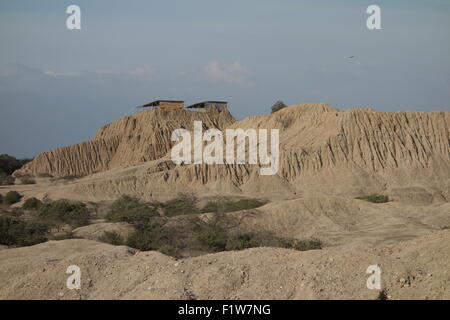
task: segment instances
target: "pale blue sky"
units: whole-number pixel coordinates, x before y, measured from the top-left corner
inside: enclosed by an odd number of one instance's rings
[[[267,113],[274,100],[282,99],[288,104],[312,102],[325,102],[340,108],[371,107],[381,110],[450,110],[450,0],[391,0],[387,1],[343,0],[337,1],[301,0],[154,0],[88,0],[84,1],[40,0],[0,0],[0,152],[20,156],[30,156],[60,146],[80,142],[93,136],[99,127],[131,111],[132,107],[156,99],[184,99],[187,104],[209,99],[230,101],[230,112],[238,118]],[[366,8],[371,4],[378,4],[382,11],[382,30],[369,31],[366,27]],[[80,5],[82,13],[82,30],[72,31],[66,28],[66,7],[72,4]]]

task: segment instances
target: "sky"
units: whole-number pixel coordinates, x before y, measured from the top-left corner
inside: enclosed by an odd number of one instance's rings
[[[229,102],[229,110],[237,119],[269,113],[271,105],[278,99],[290,104],[321,102],[340,108],[370,107],[382,111],[415,110],[419,111],[450,110],[450,0],[231,0],[69,0],[0,0],[0,152],[20,157],[33,157],[39,153],[92,138],[100,127],[122,116],[135,112],[135,106],[159,99],[186,100],[186,105],[205,100],[224,100]],[[81,30],[68,30],[66,8],[73,3],[81,8]],[[373,4],[381,8],[381,30],[369,30],[366,25],[368,6]]]

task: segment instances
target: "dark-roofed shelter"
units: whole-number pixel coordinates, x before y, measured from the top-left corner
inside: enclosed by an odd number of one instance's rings
[[[227,102],[223,101],[206,101],[198,103],[197,103],[187,107],[187,109],[206,109],[204,108],[214,107],[219,110],[223,110],[227,108]]]
[[[138,106],[138,108],[145,108],[150,107],[163,109],[168,110],[172,110],[183,109],[184,105],[184,101],[172,100],[157,100],[141,106]]]

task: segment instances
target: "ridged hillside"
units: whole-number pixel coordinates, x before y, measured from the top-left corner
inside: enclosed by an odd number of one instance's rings
[[[219,111],[214,108],[199,112],[181,110],[158,110],[160,109],[142,111],[119,119],[101,128],[92,140],[67,147],[61,147],[51,151],[40,154],[31,162],[15,173],[36,175],[46,173],[56,176],[77,175],[89,174],[114,168],[133,165],[160,158],[166,154],[172,147],[171,136],[172,131],[179,128],[191,129],[195,120],[201,120],[206,129],[213,128],[222,129],[235,121],[227,110]]]

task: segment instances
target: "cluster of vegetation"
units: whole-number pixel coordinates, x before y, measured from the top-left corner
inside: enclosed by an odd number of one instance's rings
[[[279,100],[271,107],[271,112],[274,113],[286,107],[287,107],[284,103],[283,101]]]
[[[210,201],[201,209],[197,209],[197,198],[187,195],[182,195],[174,199],[163,203],[155,202],[150,203],[128,196],[123,196],[113,203],[107,215],[107,219],[114,222],[123,221],[131,223],[135,226],[135,231],[125,239],[115,232],[105,232],[100,240],[104,242],[116,245],[126,245],[143,251],[156,250],[168,255],[179,257],[183,254],[192,255],[231,250],[240,250],[248,248],[265,246],[289,248],[297,250],[321,249],[322,243],[317,239],[303,240],[279,238],[268,232],[247,232],[239,231],[240,220],[225,213],[229,212],[258,207],[264,205],[266,201],[251,199]],[[212,214],[209,218],[201,217],[198,213],[208,212]],[[177,215],[177,218],[170,218]]]
[[[322,249],[322,242],[317,239],[312,239],[302,240],[277,237],[273,233],[266,231],[253,232],[234,230],[240,223],[237,219],[217,212],[212,218],[206,221],[198,220],[200,227],[198,231],[194,233],[195,240],[207,250],[215,252],[221,251],[238,250],[257,247],[282,247],[302,251],[318,249]]]
[[[2,209],[2,215],[0,215],[0,244],[11,246],[27,246],[36,244],[47,241],[48,239],[59,240],[71,239],[75,236],[70,232],[53,236],[50,233],[52,227],[59,227],[67,223],[74,228],[85,225],[89,223],[90,213],[86,205],[80,202],[74,202],[62,200],[44,203],[35,197],[27,198],[22,207],[8,208]],[[4,196],[0,197],[1,202],[7,204],[11,204],[19,202],[23,196],[15,191],[10,191]],[[23,210],[34,211],[31,215],[27,215],[26,219],[21,217],[26,212]]]
[[[52,175],[48,173],[42,173],[38,175],[40,178],[53,178],[53,175]]]
[[[260,207],[266,204],[268,202],[264,200],[254,199],[241,199],[233,201],[234,200],[213,201],[209,201],[201,210],[202,213],[211,212],[221,212],[225,213],[230,212],[252,209]]]
[[[101,237],[99,239],[100,241],[113,245],[124,245],[125,243],[125,241],[123,237],[118,233],[114,231],[111,232],[105,231]]]
[[[197,206],[197,199],[195,196],[187,194],[181,194],[176,198],[163,203],[159,203],[160,208],[163,210],[165,216],[169,217],[179,215],[196,214],[201,213]]]
[[[230,212],[249,209],[253,209],[261,206],[267,203],[267,201],[255,199],[223,200],[217,201],[210,201],[202,208],[198,208],[198,200],[195,196],[188,194],[180,194],[179,196],[171,200],[164,202],[145,202],[133,197],[125,195],[113,202],[106,217],[107,220],[113,222],[127,222],[133,224],[138,224],[146,222],[152,218],[157,216],[170,217],[182,215],[190,215],[211,212]]]
[[[0,203],[6,204],[9,205],[17,203],[21,201],[22,195],[21,195],[16,191],[9,191],[5,196],[1,196],[0,194]]]
[[[174,199],[164,202],[146,202],[130,196],[123,196],[112,203],[106,216],[107,220],[113,222],[126,222],[132,224],[135,229],[126,239],[117,232],[105,232],[98,240],[114,245],[126,245],[143,251],[156,250],[175,257],[188,256],[231,250],[239,250],[256,247],[279,247],[300,250],[321,249],[322,243],[317,239],[302,240],[281,238],[264,231],[254,232],[242,231],[239,227],[243,218],[237,218],[228,212],[257,208],[264,205],[267,201],[252,199],[242,199],[236,200],[222,199],[209,201],[200,209],[196,197],[188,195],[181,195]],[[44,203],[35,197],[26,200],[21,208],[14,208],[18,214],[9,213],[13,217],[2,217],[0,224],[0,238],[2,244],[21,246],[39,243],[49,239],[56,240],[62,240],[76,238],[71,231],[53,236],[49,235],[49,227],[57,227],[67,224],[74,228],[88,224],[90,217],[90,212],[84,203],[62,200]],[[14,190],[2,198],[3,202],[12,203],[19,201],[23,197]],[[33,211],[33,221],[20,220],[16,218],[23,214],[24,210]],[[200,213],[211,213],[205,216]]]
[[[120,197],[120,198],[113,202],[106,216],[106,220],[113,222],[127,222],[131,224],[141,224],[149,221],[151,218],[159,215],[158,210],[158,205],[156,205],[142,201],[134,197],[124,195]]]
[[[44,204],[40,200],[34,197],[33,197],[26,199],[22,207],[22,209],[27,210],[37,210]]]
[[[22,184],[36,184],[35,178],[34,180],[30,175],[17,175],[17,177],[21,183]]]
[[[58,241],[72,239],[77,239],[78,237],[74,235],[71,231],[67,231],[69,232],[66,232],[54,235],[55,236],[50,237],[51,240],[54,240]]]
[[[130,235],[125,243],[129,246],[143,251],[156,250],[168,255],[179,257],[181,252],[201,254],[224,251],[240,250],[257,247],[280,247],[303,251],[307,250],[322,249],[322,241],[315,239],[301,240],[276,237],[272,233],[263,231],[257,232],[247,232],[235,230],[236,224],[234,219],[222,214],[215,214],[214,216],[205,221],[197,217],[186,218],[177,225],[172,225],[161,219],[156,219],[138,226],[135,231]]]
[[[30,161],[32,160],[30,159],[18,159],[14,157],[10,156],[6,154],[1,154],[0,157],[0,185],[9,185],[14,184],[14,180],[15,180],[11,175],[14,171],[20,168],[25,164]]]
[[[374,203],[384,203],[389,202],[389,197],[385,195],[375,194],[371,194],[371,195],[356,197],[356,199],[363,200]]]
[[[13,246],[28,246],[33,245],[47,241],[48,230],[48,226],[44,224],[36,222],[29,222],[8,217],[0,216],[0,244],[4,245]]]
[[[42,203],[37,210],[37,214],[38,218],[50,225],[54,226],[58,226],[62,224],[68,224],[74,227],[78,227],[86,225],[89,223],[90,216],[90,212],[85,204],[81,202],[75,202],[64,200],[60,200],[47,203]]]
[[[58,177],[56,177],[56,178],[48,174],[44,174],[48,176],[45,177],[52,177],[52,180],[55,181],[61,180],[66,181],[71,181],[75,180],[80,179],[86,176],[87,175],[79,174],[74,174]]]
[[[1,171],[0,172],[0,185],[13,185],[15,181],[15,178],[10,175],[7,174]]]

